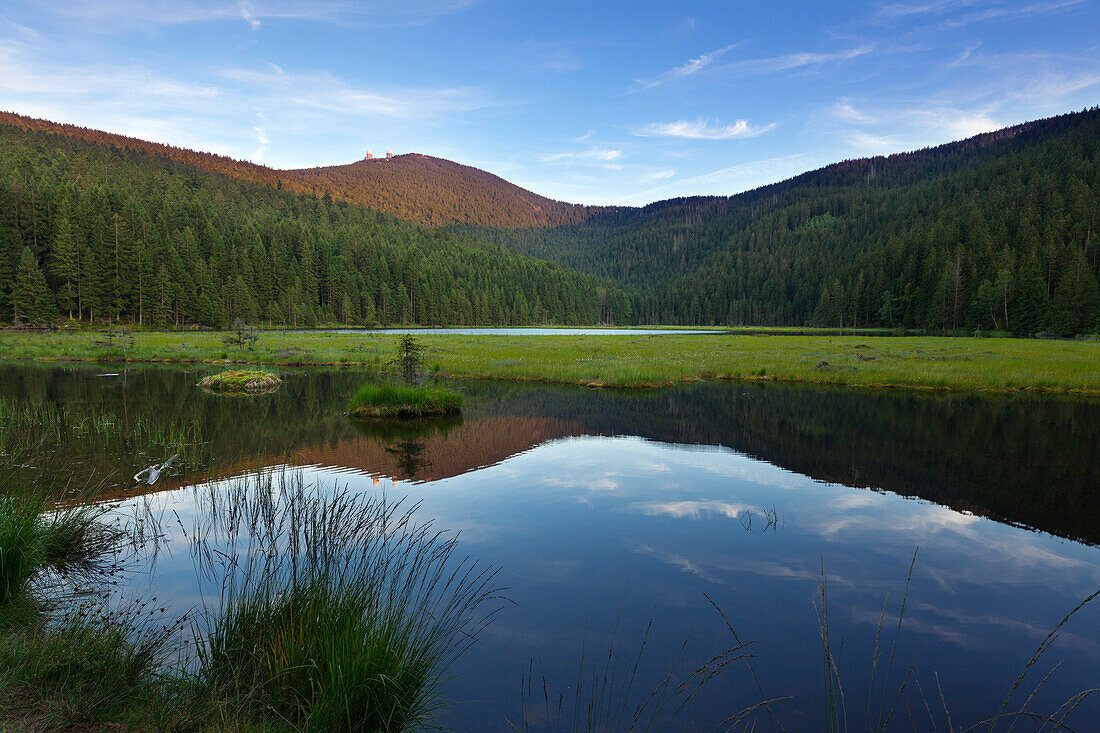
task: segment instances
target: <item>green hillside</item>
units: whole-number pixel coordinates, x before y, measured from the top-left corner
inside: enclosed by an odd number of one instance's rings
[[[698,197],[667,200],[641,208],[602,212],[577,225],[545,229],[502,230],[465,227],[466,232],[533,256],[544,257],[639,288],[638,317],[646,323],[875,326],[972,331],[976,328],[1066,334],[1097,330],[1100,245],[1095,235],[1100,222],[1100,110],[1094,109],[1022,125],[919,152],[844,162],[732,197]]]
[[[223,326],[237,319],[301,326],[329,323],[514,324],[625,321],[632,319],[627,294],[597,278],[481,243],[445,230],[428,228],[342,201],[284,190],[281,186],[223,175],[148,150],[0,123],[0,321],[49,324],[62,315],[99,323],[108,319],[157,326]]]

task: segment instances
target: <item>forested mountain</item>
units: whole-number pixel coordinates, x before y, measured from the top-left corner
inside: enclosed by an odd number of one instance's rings
[[[136,146],[124,147],[85,140],[86,135],[62,135],[0,123],[0,321],[50,324],[62,314],[100,323],[107,319],[159,326],[221,326],[238,319],[304,326],[325,323],[515,324],[631,321],[628,294],[598,278],[483,244],[444,229],[424,227],[355,205],[208,171],[209,155],[200,167]]]
[[[636,312],[641,321],[686,324],[752,324],[909,327],[934,330],[989,329],[1066,334],[1097,330],[1100,251],[1095,233],[1100,221],[1100,110],[1094,109],[1035,122],[912,153],[847,161],[735,196],[670,199],[641,208],[599,212],[580,224],[553,228],[512,230],[463,228],[469,234],[641,288]]]
[[[347,165],[291,170],[279,170],[218,155],[164,145],[96,130],[27,117],[0,111],[0,123],[31,131],[55,133],[88,142],[160,156],[207,171],[316,196],[325,196],[365,206],[422,224],[435,225],[466,223],[497,227],[555,226],[582,221],[593,213],[607,208],[568,204],[542,197],[482,170],[426,155],[410,154],[361,161]]]
[[[605,211],[607,207],[589,207],[562,203],[535,194],[479,169],[430,156],[412,153],[388,158],[377,158],[340,166],[322,167],[279,172],[283,175],[296,175],[316,192],[328,191],[346,200],[424,224],[441,225],[460,223],[472,223],[495,227],[555,226],[579,222],[596,212]]]
[[[407,155],[326,168],[278,171],[221,157],[0,113],[0,319],[42,320],[58,310],[87,319],[122,318],[140,323],[221,325],[238,318],[292,324],[402,322],[468,324],[638,322],[680,324],[875,326],[959,332],[977,329],[1066,335],[1097,331],[1100,314],[1100,129],[1100,109],[1090,109],[911,153],[847,161],[735,196],[672,199],[636,209],[569,206],[544,199],[482,171],[427,156]],[[449,230],[420,227],[372,209],[423,222],[452,224]]]

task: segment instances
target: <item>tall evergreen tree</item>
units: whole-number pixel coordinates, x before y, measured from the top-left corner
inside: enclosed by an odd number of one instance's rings
[[[46,325],[57,320],[58,314],[54,300],[32,249],[28,246],[23,250],[11,297],[13,312],[13,319],[16,324]]]

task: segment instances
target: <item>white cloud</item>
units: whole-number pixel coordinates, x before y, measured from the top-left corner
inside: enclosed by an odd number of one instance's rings
[[[564,165],[583,164],[596,165],[615,170],[622,167],[616,162],[621,159],[622,153],[617,149],[590,148],[586,150],[562,152],[544,155],[539,159],[543,162]]]
[[[58,48],[0,40],[0,98],[7,109],[56,121],[81,125],[157,142],[290,167],[346,161],[344,147],[334,146],[328,160],[318,158],[317,148],[303,146],[301,141],[322,134],[347,136],[356,152],[366,136],[407,139],[411,131],[428,129],[493,104],[479,89],[461,88],[373,87],[365,83],[351,83],[327,73],[286,71],[273,64],[247,69],[216,69],[184,65],[163,72],[147,66],[71,61]],[[271,142],[277,136],[295,141],[295,149],[282,149],[271,161]]]
[[[681,500],[679,501],[651,502],[636,503],[633,506],[649,516],[665,515],[675,518],[701,519],[713,516],[720,516],[729,519],[736,519],[744,512],[752,509],[747,505],[721,501],[697,500]]]
[[[267,136],[265,130],[261,127],[257,126],[252,129],[256,135],[258,146],[251,156],[251,161],[262,165],[264,155],[267,151],[267,147],[271,141]]]
[[[668,123],[650,123],[634,130],[635,135],[647,137],[672,137],[692,139],[720,140],[738,138],[751,138],[767,132],[774,127],[774,123],[762,126],[752,126],[745,119],[737,120],[733,125],[724,125],[712,124],[707,120],[699,119],[694,121],[684,120]]]
[[[890,153],[966,138],[999,129],[1005,126],[992,117],[992,111],[988,108],[965,109],[931,103],[923,107],[900,106],[874,110],[858,109],[846,100],[840,100],[831,107],[828,114],[833,119],[843,124],[836,133],[852,148],[862,155]]]
[[[709,66],[716,60],[739,44],[731,44],[691,59],[656,76],[646,79],[636,79],[635,81],[642,89],[649,89],[673,81],[679,80],[695,74]]]
[[[259,29],[261,25],[260,19],[254,16],[248,7],[243,2],[240,8],[240,15],[250,26],[254,31]]]

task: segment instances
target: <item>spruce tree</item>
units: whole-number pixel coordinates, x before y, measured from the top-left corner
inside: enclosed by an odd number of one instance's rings
[[[61,308],[67,311],[70,319],[73,315],[73,307],[77,304],[75,284],[80,274],[80,264],[76,242],[71,221],[68,215],[66,207],[59,216],[55,225],[52,240],[52,255],[50,261],[50,271],[61,282],[58,291],[58,301]]]
[[[44,275],[39,267],[37,259],[30,247],[24,247],[11,296],[15,324],[25,323],[31,325],[45,325],[57,319],[58,314],[52,295],[47,287]]]

